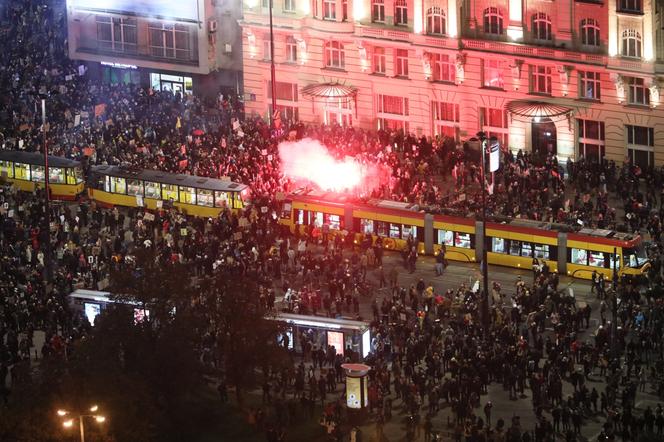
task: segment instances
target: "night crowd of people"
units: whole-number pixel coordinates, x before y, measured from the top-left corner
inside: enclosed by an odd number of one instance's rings
[[[592,286],[600,301],[600,326],[589,332],[591,311],[560,287],[557,274],[539,266],[531,283],[519,278],[511,288],[492,285],[490,328],[482,327],[479,292],[465,285],[439,294],[423,281],[408,287],[399,282],[400,270],[383,266],[380,238],[357,245],[337,235],[323,241],[304,232],[290,233],[278,224],[279,205],[273,195],[291,190],[295,184],[280,172],[278,145],[283,139],[317,138],[337,157],[353,156],[363,163],[385,165],[390,172],[389,180],[366,196],[413,202],[432,211],[471,216],[479,210],[480,170],[454,140],[416,136],[388,130],[373,131],[285,122],[279,132],[257,115],[244,115],[238,97],[221,94],[213,100],[159,91],[132,84],[105,84],[92,78],[79,63],[67,59],[66,15],[62,2],[19,0],[1,4],[0,141],[3,149],[41,150],[42,137],[40,99],[47,98],[49,153],[83,161],[83,165],[112,164],[234,180],[251,185],[252,205],[237,213],[226,210],[216,219],[190,218],[173,210],[160,210],[147,217],[144,209],[104,208],[84,199],[74,204],[52,203],[49,227],[44,224],[43,190],[27,193],[3,184],[0,195],[0,402],[8,403],[11,384],[29,375],[31,359],[61,355],[92,327],[84,317],[69,310],[67,296],[76,288],[106,289],[110,269],[131,258],[137,249],[151,249],[161,260],[188,264],[196,277],[210,277],[221,270],[251,277],[262,283],[261,301],[267,310],[283,309],[300,313],[360,317],[360,304],[371,302],[372,351],[365,361],[370,367],[369,405],[379,441],[385,424],[399,416],[406,417],[406,440],[436,440],[434,417],[448,407],[454,414],[447,431],[458,441],[549,441],[558,435],[569,441],[577,440],[588,420],[601,418],[604,423],[596,440],[636,440],[641,433],[663,434],[664,417],[661,405],[638,410],[635,401],[638,390],[662,393],[662,304],[654,288],[661,283],[662,259],[654,253],[646,287],[626,280],[610,288]],[[577,160],[561,164],[553,154],[545,157],[505,149],[501,168],[490,187],[489,216],[527,218],[562,224],[640,232],[660,247],[664,173],[659,169],[644,170],[628,162]],[[265,374],[262,406],[250,419],[274,441],[285,438],[282,428],[297,421],[298,412],[312,418],[315,403],[324,407],[323,423],[331,437],[341,438],[344,418],[340,399],[344,357],[308,332],[298,338],[295,370]],[[502,387],[512,399],[530,397],[537,424],[529,429],[515,415],[510,422],[492,418],[492,404],[485,397],[489,389]],[[32,341],[36,330],[45,332],[45,344],[37,350]],[[610,310],[612,292],[621,300],[614,316]],[[45,284],[45,272],[52,272],[52,285]],[[350,348],[345,359],[360,360]],[[444,279],[444,261],[435,270]]]

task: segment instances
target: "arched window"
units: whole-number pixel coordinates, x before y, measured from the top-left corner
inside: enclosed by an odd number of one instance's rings
[[[581,21],[580,31],[581,35],[581,44],[589,46],[600,46],[600,31],[598,23],[595,19],[588,18]]]
[[[534,39],[544,41],[548,41],[552,40],[552,26],[551,21],[548,15],[544,13],[540,12],[533,15],[532,30],[532,34]]]
[[[384,0],[372,0],[372,21],[375,22],[381,23],[385,22],[385,7]]]
[[[497,7],[489,7],[484,10],[484,33],[486,34],[503,35],[503,18]]]
[[[395,6],[394,21],[395,25],[408,25],[408,13],[407,0],[395,0]]]
[[[325,48],[325,63],[326,67],[337,68],[343,69],[345,66],[345,57],[343,44],[335,41],[331,41],[326,43]]]
[[[640,33],[632,29],[628,29],[623,31],[622,36],[622,55],[629,57],[641,57],[642,42]]]
[[[446,28],[446,21],[445,12],[439,7],[433,7],[428,9],[427,14],[427,33],[429,34],[444,35]]]

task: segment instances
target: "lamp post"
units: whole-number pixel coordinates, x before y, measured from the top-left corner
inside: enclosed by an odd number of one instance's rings
[[[270,41],[270,63],[271,85],[271,93],[272,115],[270,115],[271,122],[274,120],[274,116],[277,110],[276,105],[276,75],[274,57],[274,44],[273,21],[273,0],[269,0],[269,19]]]
[[[52,272],[50,230],[50,177],[48,159],[47,128],[46,121],[46,99],[42,97],[41,102],[42,132],[42,140],[44,164],[45,199],[45,225],[46,223],[47,240],[45,246],[45,274],[47,283],[50,283],[52,279]]]
[[[481,267],[483,280],[482,285],[482,291],[481,308],[482,320],[485,336],[489,334],[489,322],[488,289],[488,273],[487,250],[488,243],[486,237],[486,201],[485,154],[487,142],[486,134],[482,131],[476,133],[480,141],[481,155],[481,177],[482,199],[482,252]]]
[[[79,422],[80,438],[80,442],[85,442],[85,428],[84,419],[87,417],[93,418],[98,424],[105,423],[106,417],[97,413],[99,408],[96,404],[89,408],[89,411],[73,414],[66,410],[61,409],[57,410],[57,415],[62,418],[67,418],[62,423],[63,427],[67,429],[74,427],[74,420],[77,418]]]

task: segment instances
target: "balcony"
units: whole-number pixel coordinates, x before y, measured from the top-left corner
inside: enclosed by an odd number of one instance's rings
[[[500,53],[526,57],[534,57],[558,60],[562,62],[575,62],[602,65],[606,64],[606,57],[603,55],[576,52],[555,48],[539,47],[503,42],[481,40],[469,39],[462,39],[462,47],[465,49]]]
[[[355,35],[359,37],[366,37],[387,40],[407,42],[411,42],[413,34],[409,32],[390,29],[381,27],[361,26],[355,26]]]
[[[625,58],[619,56],[615,57],[609,57],[608,60],[607,67],[612,69],[619,70],[634,72],[644,74],[651,73],[655,73],[655,67],[654,63],[642,61],[638,59],[630,58]]]
[[[84,38],[77,38],[75,47],[77,53],[108,56],[114,59],[123,59],[153,62],[197,67],[199,66],[198,53],[197,49],[171,51],[176,56],[172,57],[156,56],[151,54],[151,48],[147,45],[127,45],[127,50],[122,51],[114,50],[109,47],[103,47],[96,39]]]

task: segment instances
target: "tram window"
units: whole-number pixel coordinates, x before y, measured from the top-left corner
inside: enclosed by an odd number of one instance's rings
[[[623,249],[624,255],[627,259],[626,266],[633,268],[637,268],[645,264],[648,260],[647,252],[642,244],[638,244],[635,248],[627,248]]]
[[[234,208],[237,209],[242,209],[244,206],[244,204],[242,200],[241,195],[239,192],[237,192],[233,193]]]
[[[178,202],[179,201],[178,194],[178,189],[177,185],[173,184],[163,184],[162,182],[161,187],[162,190],[161,195],[162,200]]]
[[[30,168],[28,164],[20,163],[15,163],[14,166],[15,178],[17,179],[26,180],[30,180],[31,178]]]
[[[57,184],[61,184],[65,182],[65,173],[63,168],[60,168],[53,167],[49,168],[49,182],[52,183]]]
[[[455,247],[466,248],[471,248],[471,235],[468,233],[455,232],[455,241],[454,245]]]
[[[313,215],[313,220],[312,224],[316,227],[322,227],[323,223],[324,214],[321,212],[312,212],[314,216]]]
[[[196,204],[196,197],[195,188],[191,187],[180,186],[179,188],[180,202],[187,204]]]
[[[145,190],[145,196],[149,198],[161,199],[161,188],[160,183],[146,181],[144,182]]]
[[[604,252],[590,251],[589,255],[588,256],[589,266],[598,267],[605,267],[606,257]]]
[[[376,227],[375,233],[380,236],[388,236],[389,224],[390,223],[379,221],[375,221],[375,229]]]
[[[215,200],[215,207],[218,207],[225,208],[230,206],[229,194],[227,192],[221,191],[216,191],[214,192]]]
[[[361,231],[361,233],[366,234],[373,234],[374,232],[374,220],[362,219],[360,221]]]
[[[31,179],[32,181],[43,182],[45,177],[45,166],[31,165]]]
[[[522,242],[521,255],[523,257],[532,257],[532,244],[527,242]]]
[[[203,206],[209,207],[213,207],[213,193],[211,190],[201,189],[197,189],[197,204]]]
[[[446,246],[454,246],[454,232],[450,230],[446,230],[440,229],[438,231],[438,244],[443,244]]]
[[[583,249],[580,249],[572,248],[571,255],[571,263],[573,264],[584,265],[588,265],[588,258],[587,251]]]
[[[296,217],[295,215],[296,220],[296,224],[300,225],[304,225],[304,211],[299,209],[296,209]]]
[[[510,250],[509,254],[515,256],[520,256],[521,254],[521,241],[514,240],[510,240]]]
[[[417,239],[417,227],[415,226],[406,225],[402,225],[402,239],[407,239],[412,235],[413,239]]]
[[[76,175],[75,168],[68,168],[65,170],[66,176],[66,183],[69,185],[73,185],[77,183],[76,180]]]
[[[611,267],[612,270],[619,270],[620,268],[620,256],[621,255],[617,254],[616,253],[615,258],[613,254],[609,255],[609,261],[611,266],[612,257],[614,257],[613,261],[613,265]]]
[[[390,223],[389,237],[392,238],[397,238],[397,239],[401,238],[401,229],[400,225]]]
[[[340,228],[340,217],[339,215],[331,214],[324,214],[324,224],[328,224],[331,229],[339,230]]]
[[[493,238],[492,239],[492,252],[496,253],[500,253],[503,254],[507,252],[506,244],[506,240],[502,238],[499,238],[495,237]]]
[[[2,177],[9,178],[13,178],[14,176],[13,163],[9,161],[6,161],[0,160],[0,176]]]
[[[549,245],[537,244],[535,244],[535,257],[539,259],[550,259],[550,256]]]
[[[118,177],[110,177],[111,181],[111,192],[123,194],[126,194],[126,181],[124,178]]]
[[[142,182],[143,181],[130,179],[131,180],[127,180],[127,194],[130,195],[138,195],[142,196],[143,194],[143,189]]]

